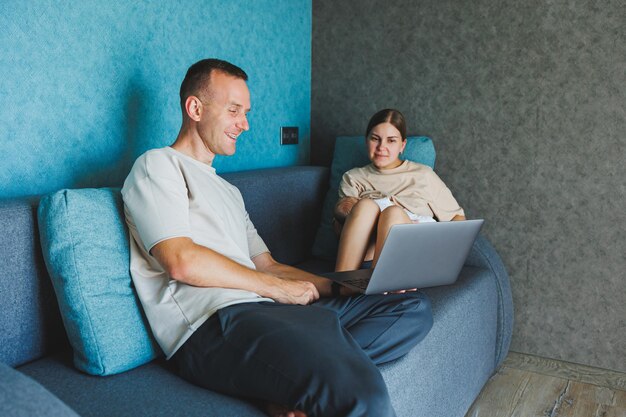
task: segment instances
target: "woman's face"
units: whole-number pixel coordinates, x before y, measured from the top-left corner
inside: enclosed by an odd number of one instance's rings
[[[366,140],[369,158],[374,166],[380,170],[396,168],[403,162],[399,159],[399,155],[404,149],[407,141],[403,139],[399,130],[390,123],[386,122],[377,125],[371,130]]]

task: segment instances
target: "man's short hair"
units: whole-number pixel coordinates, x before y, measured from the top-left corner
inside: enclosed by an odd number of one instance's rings
[[[203,59],[190,66],[182,83],[180,89],[180,98],[181,108],[184,108],[186,99],[190,96],[199,94],[202,90],[208,87],[210,76],[213,71],[220,71],[237,78],[247,81],[249,76],[240,68],[226,61],[218,59]]]

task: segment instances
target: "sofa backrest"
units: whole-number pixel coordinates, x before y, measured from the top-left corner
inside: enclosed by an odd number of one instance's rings
[[[329,168],[308,166],[270,169],[253,171],[232,173],[223,175],[225,179],[240,189],[251,219],[263,239],[277,261],[288,264],[298,264],[309,257],[319,222],[324,197],[328,188]]]
[[[36,214],[38,198],[24,198],[0,202],[0,290],[0,362],[15,366],[40,358],[54,351],[68,348],[69,344],[65,335],[56,300],[41,252]],[[277,261],[294,264],[305,260],[309,255],[319,221],[322,203],[328,184],[329,170],[323,167],[287,167],[225,174],[224,178],[240,189],[252,221]]]
[[[0,362],[15,366],[25,363],[58,349],[64,348],[69,345],[65,336],[57,304],[42,256],[36,218],[37,198],[11,200],[0,202],[0,262]]]

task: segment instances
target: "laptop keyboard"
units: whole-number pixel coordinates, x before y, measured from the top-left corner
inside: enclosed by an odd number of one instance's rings
[[[364,290],[367,288],[370,278],[358,278],[356,279],[348,279],[343,281],[343,282],[353,286],[362,290]]]

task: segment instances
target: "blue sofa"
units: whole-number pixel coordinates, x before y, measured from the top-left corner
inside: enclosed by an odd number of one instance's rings
[[[72,361],[72,352],[59,312],[59,308],[42,255],[37,218],[38,198],[20,198],[0,201],[0,250],[2,261],[0,272],[0,413],[4,417],[27,416],[264,416],[257,404],[242,399],[232,398],[191,385],[173,374],[162,357],[128,371],[108,376],[92,376],[77,370]],[[405,417],[462,417],[507,354],[512,330],[513,310],[508,276],[497,253],[483,236],[478,236],[456,285],[426,289],[432,301],[434,325],[427,337],[405,357],[380,367],[398,414]],[[241,190],[250,216],[276,259],[315,272],[327,271],[333,267],[330,261],[312,258],[310,254],[329,181],[329,169],[321,167],[291,167],[226,174],[226,178]],[[119,190],[110,190],[117,200],[120,205]]]

